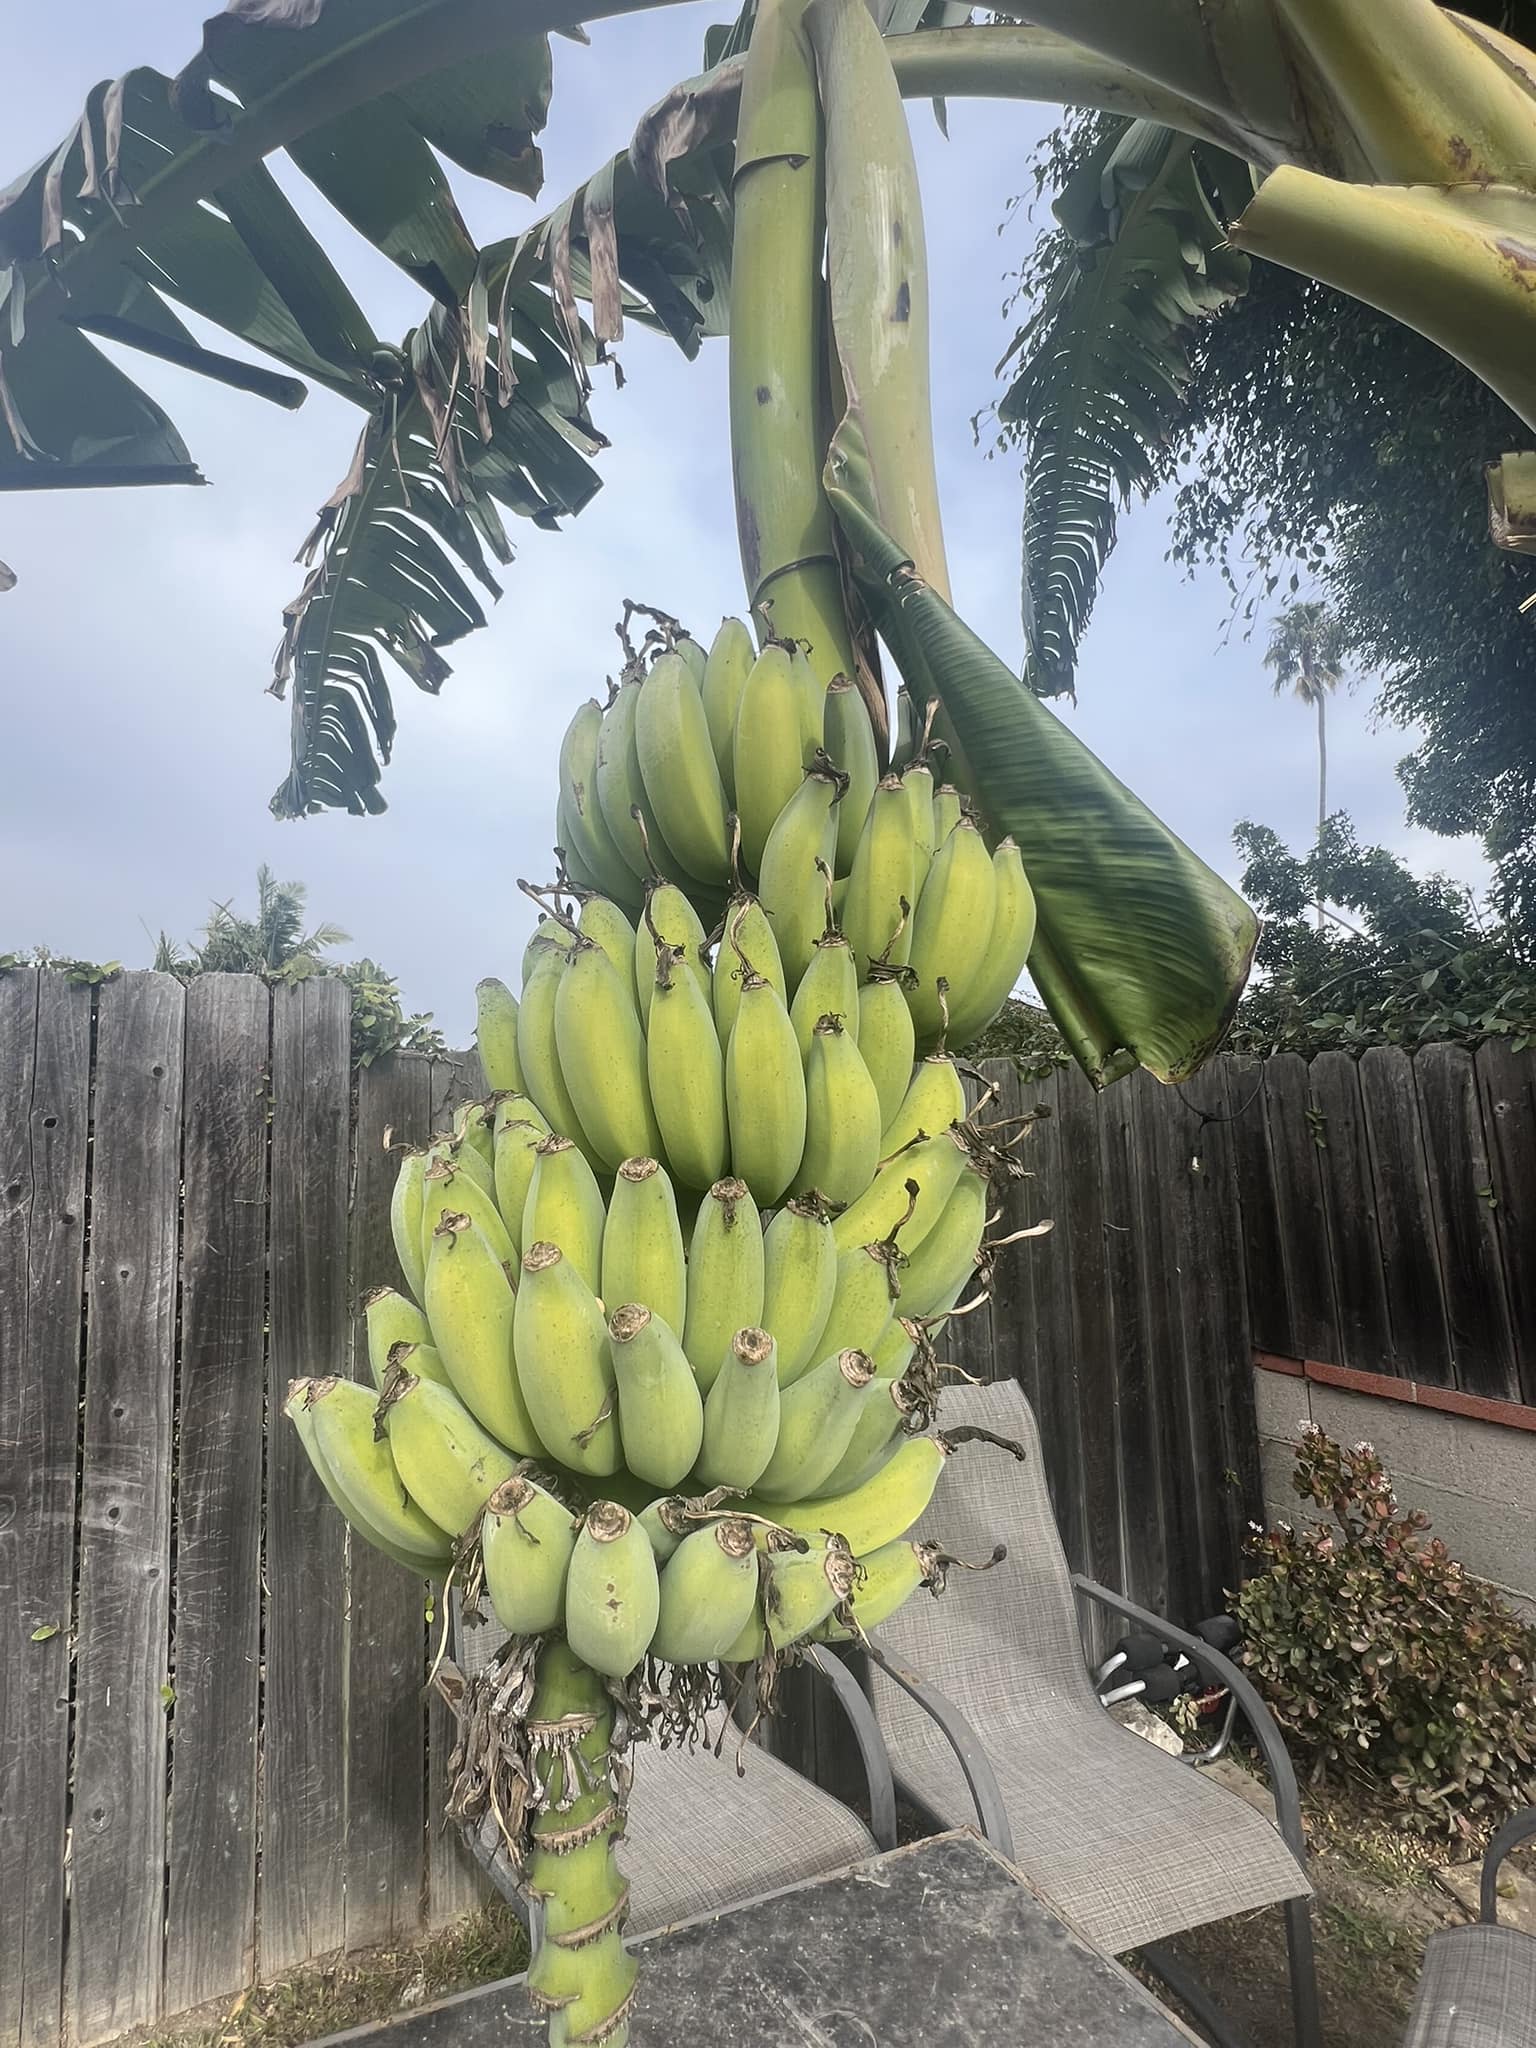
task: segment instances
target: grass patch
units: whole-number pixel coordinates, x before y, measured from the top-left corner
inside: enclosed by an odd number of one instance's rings
[[[381,2020],[397,2011],[522,1972],[529,1954],[526,1933],[509,1907],[497,1901],[420,1944],[360,1951],[296,1971],[276,1981],[250,1988],[226,2007],[201,2010],[168,2029],[138,2037],[139,2048],[280,2048],[293,2048],[326,2035]]]

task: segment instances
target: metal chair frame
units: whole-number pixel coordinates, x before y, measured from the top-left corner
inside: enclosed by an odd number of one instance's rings
[[[1264,1758],[1274,1796],[1278,1830],[1304,1872],[1308,1858],[1295,1773],[1278,1728],[1248,1677],[1225,1656],[1201,1640],[1081,1574],[1072,1574],[1074,1591],[1182,1649],[1202,1670],[1225,1686],[1250,1726]],[[879,1639],[869,1638],[869,1654],[879,1666],[939,1727],[966,1779],[983,1836],[1007,1858],[1015,1858],[1013,1833],[997,1778],[980,1737],[957,1705],[895,1659]],[[1284,1901],[1294,2032],[1298,2048],[1323,2048],[1310,1897]],[[1222,2048],[1244,2048],[1240,2036],[1197,1981],[1160,1941],[1137,1951]],[[897,1774],[896,1787],[935,1827],[947,1825]],[[1197,1766],[1206,1758],[1196,1755],[1187,1760]]]

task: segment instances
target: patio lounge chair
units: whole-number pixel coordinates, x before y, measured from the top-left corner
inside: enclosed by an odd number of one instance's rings
[[[1536,1808],[1527,1808],[1509,1817],[1494,1834],[1483,1863],[1479,1921],[1431,1934],[1403,2048],[1529,2048],[1536,2040],[1536,1937],[1497,1923],[1497,1879],[1502,1860],[1519,1842],[1536,1837]]]
[[[888,1761],[870,1705],[852,1676],[837,1659],[814,1652],[814,1665],[848,1714],[865,1767],[871,1824],[754,1743],[741,1753],[746,1773],[738,1778],[735,1759],[743,1734],[718,1711],[711,1732],[725,1737],[721,1755],[642,1743],[636,1746],[623,1867],[632,1889],[628,1932],[635,1937],[827,1873],[896,1846],[894,1794]],[[489,1664],[508,1636],[492,1619],[468,1626],[454,1600],[450,1651],[461,1673],[470,1678]],[[465,1830],[465,1843],[498,1890],[526,1920],[526,1906],[492,1820]]]
[[[976,1825],[1104,1953],[1138,1950],[1219,2043],[1232,2042],[1231,2028],[1202,1986],[1158,1945],[1169,1935],[1280,1902],[1286,1911],[1295,2036],[1300,2048],[1319,2048],[1320,2037],[1305,1849],[1294,1773],[1276,1726],[1246,1678],[1211,1647],[1069,1570],[1050,1506],[1036,1423],[1019,1386],[1010,1382],[946,1393],[942,1425],[977,1425],[1022,1444],[1025,1460],[991,1456],[978,1486],[979,1461],[952,1466],[919,1530],[962,1557],[984,1557],[997,1540],[1008,1545],[1008,1562],[987,1576],[953,1575],[937,1627],[927,1603],[915,1600],[882,1628],[872,1645],[874,1698],[899,1789],[938,1826]],[[1263,1752],[1275,1797],[1279,1831],[1238,1795],[1121,1726],[1101,1704],[1091,1682],[1079,1629],[1077,1596],[1099,1603],[1183,1651],[1236,1696]]]

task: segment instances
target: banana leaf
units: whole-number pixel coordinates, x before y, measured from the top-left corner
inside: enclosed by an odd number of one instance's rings
[[[917,702],[937,694],[968,758],[971,790],[995,837],[1013,836],[1036,896],[1039,926],[1028,969],[1049,1012],[1090,1080],[1101,1088],[1142,1064],[1167,1083],[1192,1075],[1220,1043],[1243,989],[1257,938],[1257,920],[1247,904],[1140,801],[989,649],[926,581],[879,523],[863,424],[853,409],[835,434],[825,470],[826,489],[877,624]]]

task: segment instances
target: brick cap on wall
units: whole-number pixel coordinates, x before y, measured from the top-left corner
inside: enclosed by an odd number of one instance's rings
[[[1398,1378],[1351,1369],[1309,1359],[1300,1359],[1255,1349],[1252,1360],[1258,1369],[1303,1378],[1347,1392],[1387,1399],[1502,1426],[1536,1433],[1536,1407],[1480,1397]]]

